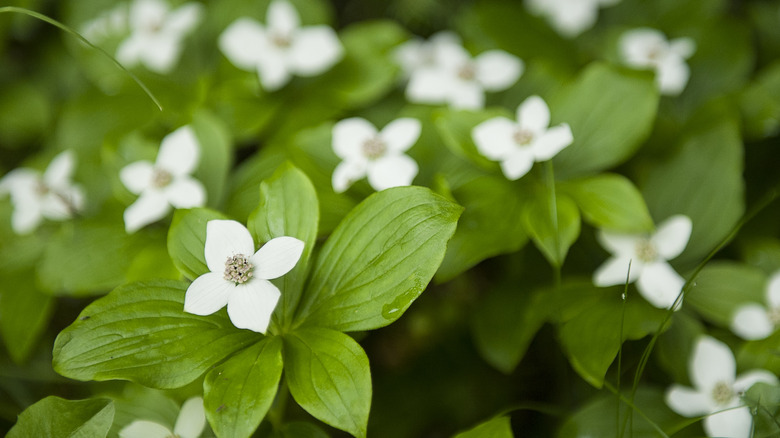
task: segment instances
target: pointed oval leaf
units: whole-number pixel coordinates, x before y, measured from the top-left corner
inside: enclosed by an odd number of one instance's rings
[[[569,249],[580,234],[580,216],[576,204],[567,196],[560,194],[556,197],[556,212],[557,220],[553,222],[552,203],[548,195],[541,191],[536,191],[534,197],[525,204],[522,216],[522,221],[530,238],[547,259],[554,266],[562,266]]]
[[[209,272],[205,259],[206,225],[208,221],[216,219],[227,219],[224,215],[213,210],[201,208],[184,210],[177,210],[174,214],[167,238],[168,252],[175,266],[186,278],[194,279],[203,274]]]
[[[285,374],[290,391],[297,403],[313,416],[332,426],[350,433],[356,437],[365,437],[372,396],[370,369],[367,356],[358,343],[348,335],[332,330],[321,328],[304,328],[284,336]]]
[[[204,317],[183,312],[184,295],[189,283],[173,281],[153,281],[122,286],[86,307],[72,324],[60,333],[55,341],[53,362],[54,370],[64,376],[78,380],[98,380],[123,379],[158,388],[175,388],[190,383],[223,358],[262,338],[255,332],[235,329],[224,311]]]
[[[498,438],[513,438],[514,436],[511,427],[510,417],[505,416],[501,416],[482,423],[467,431],[461,432],[454,436],[454,438],[481,438],[485,437]]]
[[[200,146],[200,162],[194,174],[195,178],[203,183],[207,191],[207,202],[209,206],[215,207],[221,204],[228,173],[231,167],[233,154],[231,134],[224,122],[207,111],[197,111],[193,117],[192,126]]]
[[[17,363],[21,363],[25,361],[33,350],[33,348],[48,324],[53,310],[54,298],[40,292],[31,280],[35,274],[29,270],[23,270],[12,273],[2,273],[3,288],[0,292],[0,333],[12,360]]]
[[[113,401],[106,399],[91,399],[72,401],[53,396],[49,396],[28,407],[25,411],[20,414],[17,422],[8,433],[7,438],[50,437],[87,438],[100,437],[105,437],[108,433],[113,421],[115,411]]]

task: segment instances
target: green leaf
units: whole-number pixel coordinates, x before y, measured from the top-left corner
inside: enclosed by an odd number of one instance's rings
[[[755,80],[741,93],[739,102],[746,135],[753,139],[759,139],[775,135],[780,129],[780,62],[776,62],[760,71]]]
[[[563,90],[550,101],[552,125],[564,122],[570,125],[574,139],[573,143],[553,158],[557,177],[564,178],[597,172],[621,163],[631,156],[648,136],[652,128],[658,104],[658,93],[650,75],[645,72],[635,72],[619,69],[602,64],[595,63],[588,66],[575,82]]]
[[[75,401],[64,400],[58,397],[49,396],[32,405],[19,415],[18,421],[8,433],[7,438],[50,437],[89,438],[105,437],[108,433],[114,417],[114,407],[113,402],[107,399],[91,399]]]
[[[175,266],[186,278],[194,279],[203,274],[209,272],[205,259],[205,252],[206,228],[208,221],[216,219],[227,219],[224,215],[216,211],[202,208],[187,210],[176,210],[167,238],[168,252]]]
[[[685,304],[690,306],[707,319],[724,327],[728,327],[736,310],[739,306],[750,302],[766,304],[767,276],[760,269],[734,262],[722,261],[716,261],[710,263],[701,270],[692,287],[685,295]]]
[[[40,292],[35,286],[32,280],[34,276],[32,272],[26,270],[10,274],[2,273],[2,280],[3,285],[0,291],[0,334],[13,362],[20,363],[26,361],[47,325],[53,310],[54,299]]]
[[[198,139],[200,146],[200,162],[194,176],[203,183],[206,188],[208,205],[216,208],[221,205],[227,176],[231,166],[232,158],[232,141],[230,132],[222,121],[206,111],[200,111],[195,114],[191,125]]]
[[[487,421],[467,431],[459,433],[453,437],[456,438],[483,438],[487,437],[494,438],[513,438],[514,436],[511,427],[510,417],[502,416]]]
[[[776,331],[771,335],[763,340],[750,341],[743,343],[739,349],[737,355],[737,362],[739,369],[749,370],[754,369],[764,369],[776,374],[780,374],[780,355],[777,354],[780,349],[780,331]]]
[[[223,358],[262,338],[254,332],[235,329],[224,311],[205,317],[188,314],[183,311],[184,298],[188,283],[173,281],[141,282],[120,287],[85,308],[74,323],[61,332],[55,341],[53,364],[55,370],[64,376],[79,380],[98,380],[123,379],[158,388],[175,388],[190,383]]]
[[[744,401],[754,414],[755,436],[777,436],[780,432],[780,424],[775,417],[777,411],[780,406],[780,386],[768,384],[763,382],[757,382],[745,392]]]
[[[562,266],[569,249],[579,236],[580,230],[580,216],[576,204],[569,198],[561,194],[556,197],[556,203],[557,220],[553,221],[553,208],[548,195],[540,190],[532,192],[536,195],[526,202],[521,219],[526,231],[536,246],[553,266]]]
[[[696,317],[684,311],[678,311],[672,316],[670,328],[660,335],[655,349],[654,354],[662,368],[671,376],[673,381],[683,384],[689,383],[689,356],[699,338],[706,333],[703,323]]]
[[[641,194],[631,181],[621,175],[605,173],[596,176],[561,182],[558,187],[561,192],[571,197],[580,209],[585,220],[595,227],[628,233],[651,232],[654,227],[653,222]]]
[[[284,336],[285,374],[290,391],[297,403],[313,416],[332,426],[350,433],[356,437],[365,437],[372,396],[371,380],[368,359],[363,350],[351,337],[339,332],[322,328],[304,328]]]
[[[324,432],[318,427],[311,423],[303,422],[292,422],[284,424],[281,429],[272,434],[273,438],[328,438],[328,434]]]
[[[484,169],[500,173],[500,169],[497,163],[488,159],[479,153],[471,135],[473,128],[485,121],[497,117],[503,117],[514,120],[514,116],[509,112],[503,109],[490,109],[476,112],[472,111],[444,109],[435,112],[433,116],[436,127],[443,141],[454,154],[467,158]]]
[[[315,263],[309,284],[301,302],[296,318],[296,325],[320,326],[345,331],[369,330],[387,325],[398,319],[426,287],[443,259],[447,242],[453,234],[462,208],[425,188],[412,186],[388,189],[372,195],[350,212],[325,243]]]
[[[316,241],[319,212],[317,196],[313,185],[304,173],[288,163],[280,167],[271,178],[260,184],[260,202],[258,208],[249,216],[248,227],[258,243],[263,243],[280,236],[289,236],[297,238],[304,242],[303,254],[293,269],[275,282],[280,289],[282,294],[275,313],[281,327],[288,327],[294,317],[294,313],[299,302],[308,271],[308,263]]]
[[[218,437],[246,437],[252,434],[265,416],[275,397],[283,368],[281,339],[277,337],[270,337],[242,351],[216,367],[207,374],[204,383],[204,406],[208,420]]]

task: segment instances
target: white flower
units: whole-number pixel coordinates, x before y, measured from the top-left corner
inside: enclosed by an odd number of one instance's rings
[[[637,281],[637,288],[641,295],[655,307],[668,309],[673,305],[684,284],[684,279],[666,262],[682,253],[688,242],[692,229],[691,219],[683,215],[677,215],[669,218],[659,225],[655,233],[650,236],[639,234],[626,234],[602,231],[597,236],[600,243],[612,253],[612,257],[599,267],[594,274],[593,282],[598,286],[610,286],[625,283],[630,261],[631,263],[629,282]]]
[[[81,28],[81,32],[84,37],[90,41],[103,39],[112,35],[126,31],[127,21],[127,5],[123,3],[111,9],[103,12],[95,18],[83,24]]]
[[[417,119],[409,118],[397,119],[387,125],[380,132],[367,120],[360,118],[350,118],[337,122],[333,129],[332,147],[337,156],[343,160],[335,169],[332,178],[333,190],[338,193],[345,191],[353,182],[367,176],[369,184],[378,191],[393,187],[410,185],[418,172],[417,163],[404,153],[418,140],[421,130],[421,124]]]
[[[689,38],[679,38],[668,42],[663,33],[654,29],[646,28],[640,28],[625,32],[621,37],[619,42],[621,54],[625,63],[629,66],[641,69],[651,69],[655,71],[656,84],[663,95],[679,95],[685,87],[689,78],[690,72],[685,60],[694,54],[696,47],[695,42]]]
[[[736,310],[732,319],[731,328],[734,333],[746,340],[757,340],[766,338],[773,333],[780,323],[780,271],[777,271],[770,279],[766,292],[766,299],[769,306],[768,308],[762,305],[755,303],[748,304],[741,306]]]
[[[166,216],[170,211],[172,206],[176,208],[190,208],[203,206],[207,195],[202,184],[189,175],[197,168],[200,152],[198,142],[192,129],[187,125],[166,136],[163,140],[155,163],[140,161],[131,163],[120,170],[120,179],[130,192],[140,195],[138,199],[124,211],[124,219],[127,232],[131,233]]]
[[[535,161],[545,161],[551,159],[560,151],[572,143],[573,139],[570,127],[565,123],[549,128],[550,116],[549,109],[544,100],[537,96],[530,96],[517,108],[517,123],[504,117],[498,117],[490,119],[476,126],[472,131],[472,138],[481,154],[494,161],[500,161],[502,170],[506,177],[511,180],[519,179],[529,171]]]
[[[479,109],[484,107],[485,91],[501,91],[515,83],[522,73],[524,66],[520,59],[502,50],[491,50],[472,58],[464,48],[455,44],[442,44],[436,48],[434,55],[436,59],[433,65],[420,68],[412,72],[406,91],[407,98],[412,102],[434,104],[446,103],[455,108],[468,109]]]
[[[201,434],[206,424],[205,412],[202,397],[193,397],[184,402],[172,431],[165,426],[158,423],[146,420],[136,420],[119,431],[119,438],[198,438]]]
[[[11,220],[13,230],[18,234],[26,234],[35,230],[44,218],[59,221],[70,218],[83,208],[84,200],[84,193],[82,187],[72,183],[71,179],[75,164],[75,155],[69,149],[57,155],[42,174],[36,170],[28,168],[16,168],[0,179],[0,196],[10,195],[14,208]]]
[[[422,68],[435,67],[438,57],[437,53],[443,48],[449,45],[457,46],[461,46],[461,41],[458,35],[450,31],[440,31],[431,36],[427,41],[418,38],[414,38],[400,45],[394,50],[393,55],[395,60],[399,65],[406,76],[410,76],[414,72]]]
[[[694,388],[673,384],[666,393],[666,402],[672,410],[683,416],[692,417],[707,415],[703,422],[704,430],[709,437],[747,438],[751,435],[752,418],[749,408],[745,406],[740,398],[754,383],[763,382],[776,385],[778,381],[774,374],[765,370],[753,370],[736,377],[736,362],[730,349],[723,343],[709,336],[702,336],[696,343],[689,365],[689,376]]]
[[[167,73],[172,70],[179,58],[184,36],[191,32],[199,21],[202,10],[202,5],[195,3],[186,3],[171,12],[167,3],[162,0],[134,0],[130,7],[129,16],[129,27],[132,34],[120,44],[117,50],[116,57],[123,65],[131,67],[140,63],[150,70],[162,74]]]
[[[529,10],[535,14],[547,16],[552,26],[562,35],[569,38],[577,36],[594,25],[597,19],[599,7],[614,5],[621,0],[526,0],[525,4]]]
[[[227,312],[232,322],[236,327],[262,333],[266,332],[273,312],[281,294],[278,288],[269,281],[287,273],[295,266],[302,254],[304,243],[296,238],[285,236],[273,238],[255,252],[253,240],[248,230],[238,222],[230,220],[212,220],[207,223],[207,230],[205,246],[205,260],[210,271],[196,278],[186,291],[184,306],[185,312],[201,315],[209,315],[227,305]]]
[[[335,32],[330,27],[323,25],[300,27],[300,21],[297,11],[289,2],[281,0],[273,0],[268,7],[265,26],[252,18],[241,18],[232,23],[222,34],[219,39],[219,48],[235,66],[244,70],[258,72],[262,86],[269,91],[277,90],[286,84],[293,74],[301,76],[315,76],[329,69],[342,58],[344,50]]]

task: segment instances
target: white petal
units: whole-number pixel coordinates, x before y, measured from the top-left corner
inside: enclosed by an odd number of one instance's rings
[[[636,249],[642,238],[641,236],[634,234],[617,233],[605,230],[599,230],[596,237],[601,245],[612,254],[629,259],[636,258]],[[635,262],[632,266],[636,266]]]
[[[273,0],[270,4],[266,13],[266,23],[270,31],[277,32],[281,35],[289,36],[292,32],[300,27],[300,20],[297,12],[293,5],[286,1],[280,0]]]
[[[378,133],[374,125],[362,118],[354,117],[339,121],[334,125],[332,133],[332,146],[336,155],[343,159],[352,161],[364,158],[363,149],[363,143],[376,137]]]
[[[685,61],[675,56],[667,56],[663,61],[659,63],[656,72],[656,81],[662,94],[672,96],[679,95],[685,87],[688,81],[690,74],[690,70]]]
[[[641,295],[654,306],[663,309],[668,309],[673,305],[685,282],[683,278],[666,262],[660,261],[645,264],[637,281],[637,288]],[[679,310],[680,302],[675,310]]]
[[[41,199],[40,206],[43,217],[53,220],[64,220],[73,216],[75,207],[70,205],[66,199],[58,193],[50,192]]]
[[[449,91],[449,95],[448,100],[451,106],[456,109],[469,109],[474,110],[483,108],[485,99],[484,92],[480,84],[475,81],[470,81],[456,80]]]
[[[179,413],[174,429],[175,434],[182,438],[198,438],[204,429],[206,422],[205,412],[202,397],[193,397],[184,402]]]
[[[147,46],[147,38],[134,34],[121,42],[117,49],[116,58],[124,67],[131,67],[137,65],[143,52]]]
[[[413,72],[405,91],[406,97],[409,101],[414,103],[437,104],[445,103],[448,99],[450,89],[454,86],[451,76],[441,69],[428,67],[419,69]]]
[[[531,145],[536,161],[545,161],[552,158],[563,149],[570,145],[573,141],[573,136],[570,128],[568,124],[563,124],[553,127],[548,130],[538,139]]]
[[[624,33],[621,37],[619,42],[623,58],[627,65],[642,68],[652,66],[657,62],[650,55],[664,49],[668,45],[665,36],[660,32],[654,29],[646,28],[638,28]]]
[[[229,299],[236,289],[236,285],[229,281],[225,280],[223,272],[210,272],[202,275],[195,279],[190,285],[185,293],[184,310],[185,312],[203,316],[212,314],[226,305]]]
[[[449,72],[449,74],[455,74],[459,70],[465,66],[469,66],[474,67],[472,58],[467,50],[460,45],[454,44],[446,44],[437,47],[434,52],[435,60],[435,64]]]
[[[335,193],[341,193],[347,190],[354,182],[363,178],[366,176],[367,168],[367,161],[363,160],[355,160],[349,161],[345,160],[338,164],[333,173],[332,178],[332,185]]]
[[[277,278],[285,274],[295,267],[301,256],[304,248],[304,242],[295,238],[287,236],[281,236],[272,239],[265,244],[250,258],[250,262],[254,265],[253,274],[255,278],[266,280]]]
[[[403,71],[408,74],[417,69],[427,64],[426,53],[426,43],[418,38],[413,38],[398,46],[393,50],[392,54],[393,58]]]
[[[174,207],[180,209],[199,207],[204,206],[206,199],[206,192],[202,184],[197,180],[188,176],[184,176],[176,179],[169,184],[164,190],[165,195],[169,203]]]
[[[136,420],[131,423],[119,431],[119,438],[167,438],[171,435],[171,431],[166,427],[154,422],[145,420]]]
[[[518,128],[515,123],[508,119],[503,117],[497,117],[484,121],[472,129],[472,138],[480,154],[492,160],[496,161],[504,159],[510,155],[518,146],[513,137]]]
[[[748,438],[751,436],[752,422],[752,417],[748,407],[741,407],[733,409],[726,410],[710,415],[703,420],[703,427],[707,435],[711,437]]]
[[[290,64],[295,73],[301,76],[313,76],[327,71],[343,57],[344,50],[334,30],[326,25],[306,27],[297,32],[288,53]]]
[[[738,393],[743,393],[750,389],[755,384],[760,382],[769,384],[770,385],[778,385],[778,379],[776,375],[769,371],[761,369],[748,371],[742,374],[734,381],[734,390]]]
[[[420,135],[422,126],[419,120],[412,118],[399,118],[386,125],[378,135],[385,143],[389,151],[396,152],[404,152],[410,148],[418,139]]]
[[[174,38],[169,35],[158,35],[153,37],[148,37],[139,53],[139,58],[148,69],[154,72],[162,74],[168,73],[174,68],[179,56],[181,49],[180,41],[176,38]]]
[[[567,37],[573,37],[578,35],[595,24],[597,18],[598,6],[596,2],[579,0],[572,2],[568,2],[556,9],[550,15],[552,23],[558,32]]]
[[[165,2],[158,0],[136,0],[130,5],[129,21],[132,28],[137,29],[147,28],[150,23],[159,23],[163,20],[168,11],[168,7]]]
[[[733,332],[745,340],[755,340],[764,339],[774,332],[775,326],[769,318],[765,307],[754,303],[750,303],[739,307],[735,312],[732,318],[730,327]]]
[[[4,176],[0,181],[0,195],[10,194],[15,203],[21,200],[28,200],[36,197],[36,192],[38,187],[42,182],[41,173],[35,170],[26,168],[16,168]]]
[[[119,175],[121,181],[128,190],[135,194],[139,194],[151,186],[154,168],[151,162],[145,161],[139,161],[130,164],[122,168]]]
[[[546,131],[550,121],[550,111],[545,101],[538,96],[530,96],[517,108],[517,118],[520,128],[531,132],[538,135]]]
[[[15,204],[11,219],[12,230],[13,229],[15,233],[22,235],[27,234],[35,230],[40,224],[43,218],[41,210],[41,204],[37,202],[27,202],[29,203]]]
[[[766,295],[768,304],[773,308],[780,308],[780,271],[776,271],[769,279]]]
[[[721,383],[732,385],[735,380],[736,365],[734,356],[728,346],[716,339],[709,336],[701,336],[698,340],[694,348],[689,364],[689,376],[694,386],[702,392],[710,395],[716,384]]]
[[[124,211],[124,219],[126,231],[132,233],[147,225],[165,217],[170,212],[171,208],[166,198],[163,193],[157,190],[147,190],[141,194],[137,200]]]
[[[213,272],[222,274],[225,269],[225,264],[228,258],[239,254],[248,257],[255,253],[253,238],[245,226],[233,220],[212,220],[207,223],[207,230],[205,246],[205,258],[209,269]]]
[[[476,78],[487,91],[499,91],[507,88],[516,82],[522,73],[523,69],[523,62],[515,56],[501,50],[490,50],[477,56],[474,61],[476,68]]]
[[[165,24],[165,30],[170,33],[179,37],[188,32],[198,24],[204,9],[202,5],[198,3],[186,3],[174,11],[169,14]]]
[[[692,229],[692,222],[687,216],[681,215],[676,215],[669,218],[659,225],[656,232],[651,238],[651,242],[657,250],[660,256],[667,260],[673,259],[683,252],[689,240]]]
[[[281,295],[279,290],[273,284],[268,281],[259,279],[253,279],[248,282],[238,286],[228,301],[228,307],[227,311],[232,323],[238,328],[247,329],[264,334],[270,322],[271,317]]]
[[[690,388],[675,384],[670,387],[665,396],[665,400],[668,406],[674,411],[680,415],[687,417],[694,417],[709,414],[712,408],[712,401],[710,396]]]
[[[73,152],[69,150],[66,150],[57,155],[51,162],[43,174],[43,182],[49,187],[56,190],[69,185],[75,165],[75,156]]]
[[[269,52],[259,61],[258,70],[261,84],[265,90],[270,92],[275,91],[281,88],[289,82],[291,78],[291,73],[283,57],[274,55],[275,52]]]
[[[398,155],[387,155],[379,159],[368,163],[367,176],[369,184],[376,190],[380,191],[391,187],[406,186],[410,185],[417,174],[419,170],[417,163],[410,157],[404,154]]]
[[[218,41],[220,49],[230,62],[239,68],[249,71],[255,71],[261,58],[262,49],[267,46],[267,40],[265,30],[262,24],[251,18],[240,18],[232,23],[220,36]]]
[[[684,59],[690,58],[694,54],[696,50],[696,44],[694,40],[690,38],[678,38],[673,40],[669,44],[669,50],[676,55]]]
[[[612,257],[602,264],[594,273],[593,282],[596,286],[603,287],[612,286],[626,283],[627,275],[629,283],[633,282],[640,276],[641,270],[635,263],[631,262],[631,268],[629,273],[629,265],[630,259],[623,257]]]
[[[157,166],[167,171],[176,176],[191,174],[197,167],[200,156],[200,148],[198,140],[193,130],[190,126],[183,126],[163,138],[156,162]]]
[[[529,148],[515,148],[501,163],[501,167],[504,174],[509,180],[516,180],[523,176],[532,168],[534,162],[533,151]]]

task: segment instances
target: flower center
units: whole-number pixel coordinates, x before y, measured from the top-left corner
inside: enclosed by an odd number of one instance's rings
[[[658,255],[657,249],[655,247],[650,241],[650,240],[645,238],[636,243],[635,251],[637,258],[641,261],[647,263],[651,262],[657,259]]]
[[[291,36],[281,33],[274,32],[271,36],[271,41],[276,47],[284,49],[285,48],[289,48],[292,42]]]
[[[534,137],[533,133],[528,130],[522,129],[518,129],[513,135],[513,141],[520,146],[527,146],[533,141]]]
[[[225,263],[224,279],[238,284],[242,284],[249,280],[252,276],[253,264],[249,263],[247,257],[241,254],[237,254],[230,257],[229,256]]]
[[[171,183],[172,177],[171,173],[163,169],[155,168],[152,175],[152,185],[157,188],[161,188],[165,187]]]
[[[712,396],[717,405],[725,405],[732,400],[735,394],[731,386],[724,382],[718,382],[713,389]]]
[[[476,76],[476,70],[471,63],[466,63],[460,67],[457,73],[458,77],[464,80],[474,80]]]
[[[381,157],[385,154],[387,150],[387,146],[382,140],[377,137],[373,137],[365,141],[362,145],[363,154],[369,159],[373,160],[377,159]]]
[[[50,193],[51,189],[42,181],[41,182],[40,180],[36,182],[35,187],[35,193],[40,196],[42,197]]]

